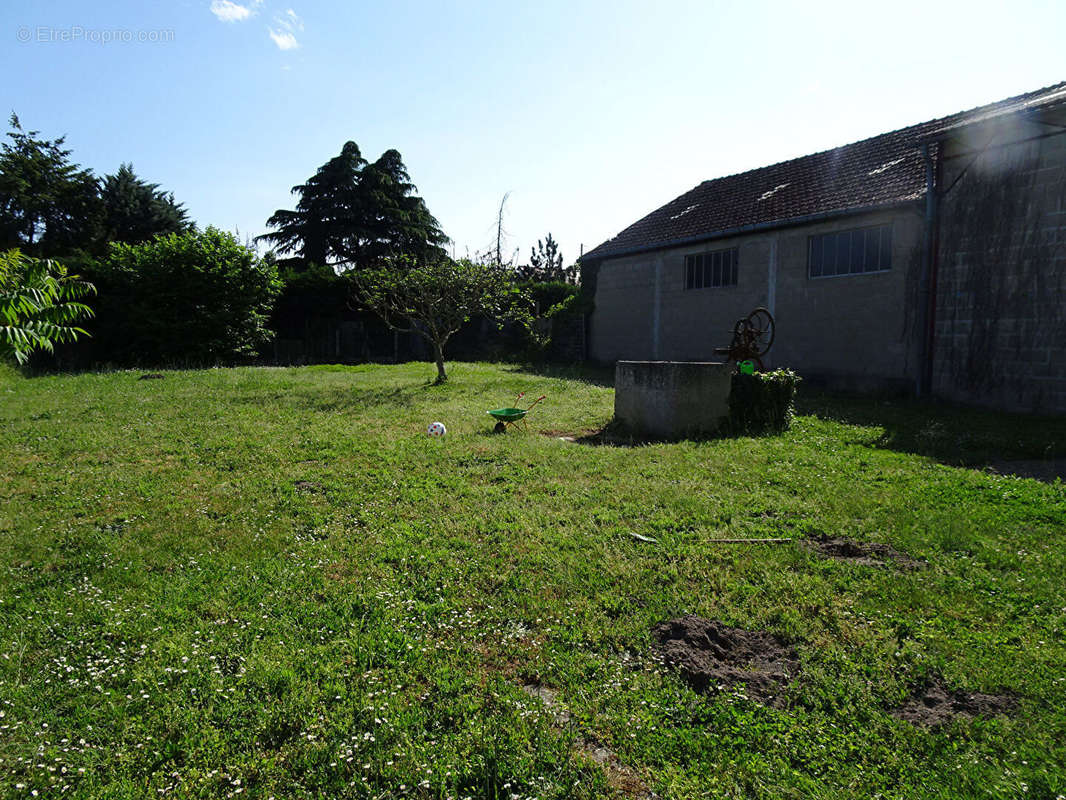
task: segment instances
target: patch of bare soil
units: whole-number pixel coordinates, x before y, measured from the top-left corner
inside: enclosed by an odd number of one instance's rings
[[[569,711],[559,702],[557,691],[539,683],[527,683],[522,686],[523,691],[533,697],[540,699],[546,708],[553,712],[553,721],[555,725],[562,726],[569,724],[571,717]]]
[[[294,481],[294,488],[299,492],[315,494],[313,493],[320,493],[324,491],[322,484],[313,481],[301,480]]]
[[[794,648],[773,633],[730,627],[718,622],[691,615],[686,615],[656,625],[651,629],[660,653],[666,662],[679,670],[686,681],[697,691],[711,693],[742,684],[748,697],[764,704],[780,707],[785,703],[779,692],[799,673],[799,661]]]
[[[1008,694],[997,695],[949,689],[940,677],[936,677],[926,686],[916,689],[904,704],[891,712],[895,716],[916,725],[928,727],[939,727],[958,717],[970,718],[1009,714],[1017,708],[1017,698]]]
[[[649,788],[635,771],[623,763],[613,751],[600,743],[589,739],[578,739],[574,745],[574,752],[600,766],[603,770],[611,787],[624,796],[638,800],[655,800],[658,796]],[[570,725],[571,715],[559,699],[557,691],[540,683],[526,683],[521,687],[527,694],[540,700],[548,710],[553,711],[553,725],[559,729]]]
[[[653,440],[643,439],[632,435],[614,423],[610,423],[601,429],[585,429],[578,431],[566,431],[551,429],[544,429],[540,431],[541,434],[567,442],[591,446],[635,447],[640,445],[652,443]]]
[[[912,558],[885,544],[870,542],[861,542],[843,537],[831,537],[823,534],[803,540],[806,546],[820,556],[859,565],[882,567],[894,565],[904,569],[919,569],[926,566],[926,562]]]
[[[599,765],[604,771],[609,785],[616,791],[627,797],[639,800],[654,800],[658,797],[644,782],[634,770],[622,763],[614,752],[595,741],[584,740],[575,745],[575,751],[584,757]]]

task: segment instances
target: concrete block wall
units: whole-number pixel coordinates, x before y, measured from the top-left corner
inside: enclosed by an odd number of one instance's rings
[[[735,321],[760,305],[771,309],[777,320],[777,337],[766,366],[788,366],[805,375],[826,377],[834,383],[857,387],[912,386],[918,375],[918,340],[907,300],[914,293],[921,256],[922,218],[916,206],[727,238],[703,244],[606,260],[598,267],[594,310],[590,323],[590,357],[598,361],[635,360],[715,360],[714,347],[729,345]],[[893,225],[893,263],[887,272],[813,279],[808,277],[808,237],[813,234],[882,224]],[[738,247],[737,286],[685,290],[685,255]]]
[[[780,235],[776,311],[779,339],[772,352],[774,363],[791,366],[803,375],[826,377],[832,385],[861,390],[892,389],[913,390],[919,371],[920,344],[915,309],[922,253],[923,221],[917,206],[891,212],[885,212],[782,231]],[[885,224],[892,225],[892,268],[886,272],[809,279],[807,269],[808,237],[812,234]]]
[[[654,314],[656,310],[655,293],[658,265],[655,257],[637,256],[607,261],[601,264],[597,273],[593,312],[589,324],[589,357],[595,361],[612,362],[622,359],[643,360],[659,358],[654,342],[656,321]]]
[[[941,198],[933,371],[933,392],[942,398],[1010,410],[1055,413],[1066,413],[1066,132],[1047,137],[1047,129],[1031,124],[1008,131],[976,130],[948,143],[943,152],[940,186],[952,188]]]

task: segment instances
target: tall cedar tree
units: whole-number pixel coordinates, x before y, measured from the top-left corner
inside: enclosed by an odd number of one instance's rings
[[[408,255],[421,259],[441,258],[444,254],[443,246],[448,240],[421,198],[414,194],[415,190],[398,151],[388,150],[373,164],[363,159],[356,142],[345,142],[340,155],[323,164],[308,181],[291,189],[300,198],[295,210],[278,210],[267,221],[268,226],[276,230],[256,238],[275,246],[280,253],[295,255],[289,265],[302,269],[314,264],[343,269],[365,269],[390,256]]]
[[[360,204],[358,195],[359,177],[366,164],[357,145],[349,140],[342,148],[340,155],[326,162],[307,182],[293,187],[291,192],[300,197],[295,210],[277,210],[267,221],[268,226],[277,229],[256,238],[274,245],[283,254],[293,253],[305,268],[311,264],[324,265],[343,261],[347,247],[344,240],[350,235],[357,217]]]
[[[70,150],[64,148],[65,136],[52,140],[40,139],[38,131],[24,131],[17,116],[13,113],[10,118],[11,129],[0,151],[0,247],[19,247],[28,254],[63,255],[79,249],[88,249],[98,240],[101,212],[98,183],[90,170],[82,169],[69,160]]]
[[[192,226],[183,205],[176,202],[172,193],[161,191],[158,184],[149,183],[137,177],[131,164],[122,164],[117,172],[104,178],[100,191],[104,212],[103,226],[105,237],[110,241],[134,244],[147,241],[159,234],[180,233],[190,230]]]

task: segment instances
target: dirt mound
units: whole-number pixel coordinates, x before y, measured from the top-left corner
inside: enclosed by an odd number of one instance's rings
[[[949,689],[940,677],[936,677],[927,685],[915,690],[904,704],[891,712],[894,716],[917,725],[935,727],[945,724],[958,717],[974,718],[1008,714],[1017,708],[1017,698],[1008,694],[998,695]]]
[[[690,615],[654,625],[652,631],[664,660],[678,669],[684,678],[697,692],[715,692],[740,684],[745,684],[747,696],[760,702],[777,706],[784,704],[778,693],[798,673],[799,661],[794,649],[772,633],[730,627],[718,622]]]
[[[842,537],[830,537],[823,534],[804,539],[804,544],[815,553],[823,557],[861,565],[883,567],[892,564],[905,569],[920,569],[927,564],[923,561],[914,559],[885,544],[870,542],[861,542]]]

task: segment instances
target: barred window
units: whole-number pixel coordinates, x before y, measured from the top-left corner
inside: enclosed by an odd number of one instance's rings
[[[892,225],[881,225],[871,227],[809,236],[808,263],[810,278],[828,277],[884,271],[891,269],[891,251]]]
[[[713,288],[736,285],[738,265],[738,248],[731,248],[717,251],[685,256],[685,289]]]

